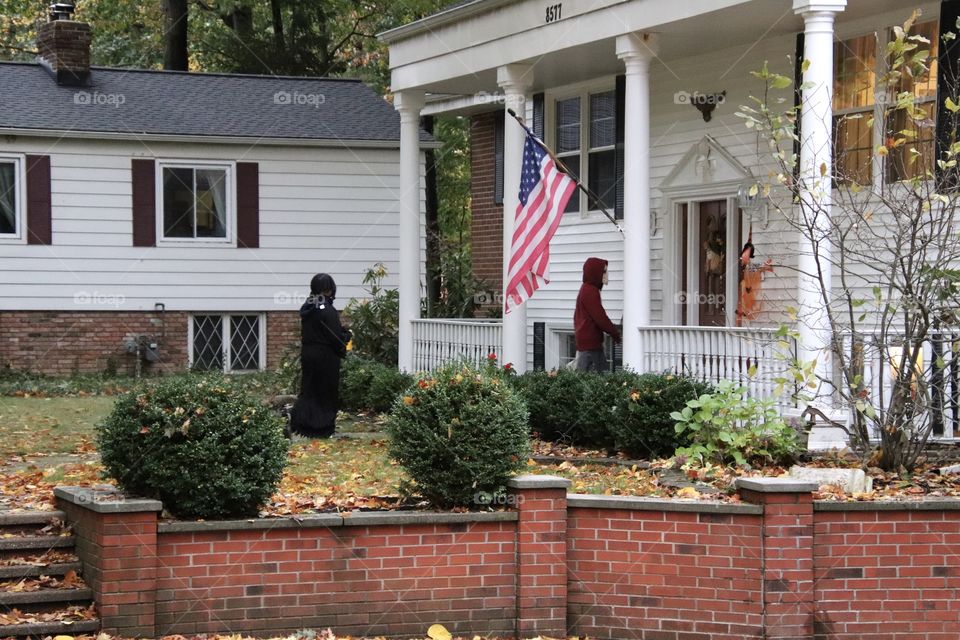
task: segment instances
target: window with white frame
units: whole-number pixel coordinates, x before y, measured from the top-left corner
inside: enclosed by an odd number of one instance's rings
[[[190,354],[190,365],[192,369],[205,371],[216,370],[231,372],[254,371],[262,369],[265,363],[264,332],[265,323],[262,314],[199,314],[191,316],[189,328]]]
[[[182,241],[196,240],[205,241],[229,241],[233,216],[232,209],[231,186],[231,165],[204,164],[173,162],[159,162],[158,166],[159,178],[160,237],[165,240]]]
[[[20,175],[21,170],[20,159],[16,157],[0,156],[0,238],[17,238],[21,236],[22,216],[21,211],[23,207],[21,194]]]
[[[554,120],[555,145],[557,156],[575,177],[586,175],[586,186],[599,197],[599,202],[577,191],[567,204],[566,212],[597,210],[599,204],[611,211],[615,209],[616,173],[616,95],[615,91],[585,92],[580,95],[557,99],[555,103]]]
[[[932,172],[935,152],[938,33],[938,21],[930,21],[912,25],[907,35],[923,37],[930,42],[919,44],[915,52],[928,48],[927,70],[915,77],[905,69],[898,80],[885,92],[878,89],[878,81],[892,62],[886,53],[888,44],[894,37],[893,32],[885,30],[836,42],[834,52],[834,153],[835,167],[840,183],[872,184],[880,177],[890,182],[918,177]],[[880,144],[887,146],[888,153],[883,162],[883,176],[874,176],[874,154]],[[895,109],[899,94],[912,94],[917,111],[911,115],[904,109]],[[906,143],[892,145],[888,142],[903,137]],[[877,95],[883,96],[878,105]]]

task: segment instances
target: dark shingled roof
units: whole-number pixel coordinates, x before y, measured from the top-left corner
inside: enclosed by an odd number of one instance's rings
[[[48,72],[36,63],[0,63],[0,128],[95,132],[136,135],[143,134],[325,140],[399,141],[400,118],[393,107],[362,82],[346,79],[259,76],[92,68],[90,87],[59,87]],[[421,132],[422,141],[432,140],[426,133]]]

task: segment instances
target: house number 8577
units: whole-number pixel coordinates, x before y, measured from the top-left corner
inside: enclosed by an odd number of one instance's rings
[[[546,7],[545,16],[545,22],[550,23],[561,19],[561,15],[562,3],[558,3]]]

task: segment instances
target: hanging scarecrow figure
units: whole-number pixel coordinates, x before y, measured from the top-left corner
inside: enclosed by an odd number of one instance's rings
[[[741,251],[739,260],[740,276],[740,288],[736,312],[737,326],[742,326],[744,321],[755,320],[760,310],[760,295],[763,277],[763,273],[773,271],[772,260],[769,258],[761,264],[754,264],[755,248],[752,242],[752,222],[748,234],[748,239]]]

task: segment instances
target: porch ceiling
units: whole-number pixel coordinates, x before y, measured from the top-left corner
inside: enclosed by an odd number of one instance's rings
[[[763,38],[797,33],[803,29],[803,18],[794,14],[792,0],[751,0],[743,3],[661,24],[648,30],[659,34],[660,44],[659,58],[667,62],[737,46],[749,45]],[[534,92],[622,72],[623,66],[615,54],[615,38],[611,37],[581,45],[555,49],[547,55],[536,58],[519,59],[512,62],[532,64],[534,68]],[[452,95],[470,95],[481,91],[492,94],[497,92],[496,65],[485,69],[465,71],[462,75],[419,85],[429,93]],[[901,0],[848,0],[848,6],[841,19],[845,21],[862,19],[886,11],[910,8]],[[634,4],[639,11],[644,1],[633,0],[608,9],[620,16],[628,15]],[[468,61],[474,54],[470,48],[462,48],[456,56]],[[611,19],[617,19],[612,12]],[[536,37],[533,30],[530,37]]]

